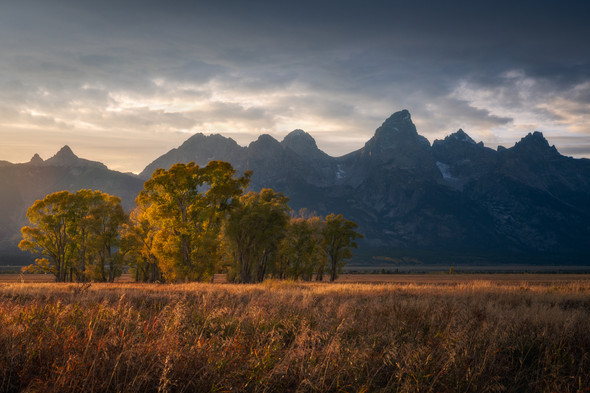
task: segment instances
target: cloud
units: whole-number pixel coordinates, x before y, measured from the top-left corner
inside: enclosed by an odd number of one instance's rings
[[[1,151],[0,159],[26,160],[35,152],[19,139],[19,133],[32,139],[78,146],[77,153],[98,154],[89,158],[106,162],[113,167],[137,171],[168,149],[177,146],[191,132],[210,131],[231,135],[243,145],[264,131],[279,138],[296,127],[313,134],[321,148],[336,156],[361,147],[383,120],[396,110],[409,109],[420,133],[433,140],[461,128],[487,144],[512,143],[534,128],[556,136],[589,135],[590,75],[590,47],[585,42],[590,33],[587,19],[590,3],[565,0],[559,7],[547,1],[513,3],[503,0],[494,3],[420,0],[414,2],[376,1],[369,4],[353,1],[304,0],[288,3],[265,0],[255,3],[232,0],[217,2],[173,1],[165,4],[157,1],[25,1],[0,5],[0,136],[14,147]],[[584,151],[584,139],[577,139],[566,147],[565,140],[557,139],[570,151]],[[104,161],[95,146],[103,146]]]

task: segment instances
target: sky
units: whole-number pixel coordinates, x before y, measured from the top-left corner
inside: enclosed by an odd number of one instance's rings
[[[475,140],[493,148],[499,145],[510,147],[528,133],[538,129],[564,155],[590,158],[590,2],[586,0],[537,1],[439,1],[264,0],[168,1],[3,0],[0,5],[0,160],[25,163],[37,152],[46,160],[67,143],[78,156],[102,162],[113,170],[139,172],[148,164],[196,133],[219,133],[246,145],[265,132],[280,140],[293,129],[303,129],[315,138],[319,147],[334,157],[361,148],[385,119],[398,110],[409,109],[419,132],[433,142],[461,128]]]

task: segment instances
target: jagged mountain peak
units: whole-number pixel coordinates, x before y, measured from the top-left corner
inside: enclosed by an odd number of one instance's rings
[[[65,145],[53,156],[44,162],[46,165],[59,166],[70,166],[78,163],[79,157],[74,154],[71,148],[67,145]]]
[[[432,145],[436,156],[440,159],[441,153],[447,159],[459,158],[461,159],[465,158],[465,154],[471,154],[475,151],[479,151],[481,147],[484,148],[483,142],[476,143],[466,132],[460,129],[455,132],[447,136],[441,140],[435,140]]]
[[[406,124],[407,125],[413,125],[410,112],[406,109],[403,109],[403,110],[396,112],[389,117],[383,124],[383,126],[389,126],[402,125]]]
[[[308,133],[300,129],[296,129],[285,136],[285,137],[281,143],[283,147],[290,149],[296,153],[301,156],[307,157],[314,156],[319,154],[323,155],[325,154],[318,149],[317,144],[314,138]]]
[[[56,154],[53,158],[78,158],[73,152],[71,148],[67,145],[64,145]]]
[[[196,133],[187,139],[180,147],[190,147],[200,145],[206,143],[210,144],[211,143],[215,144],[215,143],[219,144],[224,143],[229,143],[233,145],[238,145],[232,138],[226,137],[220,134],[214,134],[206,135],[203,133]]]
[[[207,152],[213,155],[217,152],[232,150],[238,150],[241,148],[236,141],[231,138],[218,134],[214,134],[206,135],[202,133],[196,133],[186,140],[177,150],[187,153],[191,151],[206,153]]]
[[[397,150],[402,150],[406,151],[409,146],[419,146],[420,149],[430,147],[429,141],[424,137],[418,134],[415,126],[412,121],[409,111],[404,109],[404,110],[397,112],[392,115],[375,131],[375,135],[365,144],[365,151],[377,152],[388,151],[392,149]]]
[[[542,153],[544,152],[553,154],[558,153],[555,146],[550,146],[547,140],[543,135],[542,132],[534,131],[535,132],[529,133],[518,142],[514,146],[511,150],[518,152]]]
[[[94,167],[99,168],[108,169],[105,165],[99,162],[82,159],[77,156],[68,145],[65,145],[52,157],[41,163],[46,166],[71,167]]]
[[[533,144],[546,147],[549,147],[549,144],[542,132],[538,131],[535,131],[531,133],[528,133],[525,137],[521,138],[521,139],[520,143],[524,143]]]
[[[313,144],[314,146],[316,145],[315,140],[311,135],[303,130],[299,129],[295,129],[285,136],[281,144],[288,144],[292,142]]]
[[[305,131],[297,129],[292,131],[281,141],[281,145],[285,148],[293,151],[298,155],[307,159],[314,160],[329,160],[332,158],[317,147],[318,145],[313,137]]]
[[[404,110],[396,112],[383,122],[383,124],[376,130],[374,139],[384,138],[387,139],[392,136],[399,138],[409,138],[413,139],[417,137],[422,142],[426,141],[428,143],[426,139],[418,134],[415,126],[411,119],[409,111],[404,109]]]
[[[139,175],[142,178],[149,178],[156,169],[161,168],[167,169],[177,163],[187,163],[193,161],[202,166],[213,160],[225,160],[234,163],[238,156],[242,154],[245,148],[237,144],[237,142],[231,138],[218,134],[214,134],[206,135],[202,133],[197,133],[192,135],[177,148],[172,149],[149,164]]]
[[[459,129],[459,130],[452,134],[446,137],[445,140],[449,139],[450,140],[454,140],[471,144],[476,144],[476,142],[465,132],[461,129]]]
[[[280,146],[280,142],[278,142],[275,138],[268,134],[261,134],[257,139],[256,141],[250,143],[250,147],[254,146],[263,148],[266,147],[273,147]]]
[[[29,164],[34,165],[39,165],[43,163],[44,161],[39,155],[38,153],[35,153],[33,157],[30,159]]]
[[[307,136],[311,137],[311,135],[303,130],[301,129],[295,129],[285,136],[284,140],[285,139],[289,137],[300,136]]]
[[[194,144],[199,143],[208,139],[208,136],[202,133],[197,133],[192,135],[181,144],[180,147]]]
[[[257,140],[250,143],[247,149],[247,153],[250,158],[258,159],[262,159],[264,157],[277,157],[284,154],[284,149],[282,145],[275,138],[268,134],[261,134],[257,139]]]

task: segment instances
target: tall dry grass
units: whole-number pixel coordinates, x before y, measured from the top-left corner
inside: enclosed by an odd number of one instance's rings
[[[485,281],[446,283],[398,284],[304,284],[273,281],[255,285],[184,284],[180,285],[93,284],[89,287],[71,284],[0,284],[0,392],[201,392],[283,392],[575,392],[590,391],[590,281],[544,285]]]

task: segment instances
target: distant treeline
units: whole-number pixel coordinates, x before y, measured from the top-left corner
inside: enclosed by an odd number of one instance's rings
[[[136,207],[128,216],[121,206],[121,199],[99,191],[83,190],[73,193],[62,191],[51,194],[33,204],[26,213],[31,225],[22,228],[23,239],[18,246],[40,256],[23,271],[53,273],[58,281],[113,281],[128,268],[137,281],[150,282],[208,281],[217,272],[226,272],[231,282],[259,282],[268,277],[283,279],[323,280],[326,275],[333,281],[352,254],[351,249],[357,247],[355,239],[360,237],[356,224],[339,215],[331,214],[323,218],[305,211],[293,214],[284,195],[271,189],[245,193],[251,177],[250,170],[238,178],[229,162],[213,161],[201,168],[194,163],[173,165],[169,170],[157,169],[146,183],[136,200]]]

